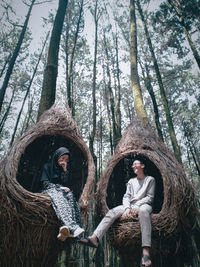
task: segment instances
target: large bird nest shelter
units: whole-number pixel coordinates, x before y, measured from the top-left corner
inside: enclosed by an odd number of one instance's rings
[[[146,161],[147,172],[156,179],[156,189],[152,217],[152,261],[154,267],[183,267],[185,263],[192,263],[194,258],[195,248],[195,244],[194,232],[197,215],[197,200],[194,189],[191,183],[187,178],[181,164],[177,161],[175,157],[164,144],[155,134],[151,128],[140,120],[134,120],[127,128],[116,148],[115,154],[110,159],[97,187],[97,208],[100,215],[104,216],[109,209],[122,203],[122,198],[126,189],[126,184],[129,179],[134,176],[131,169],[131,165],[135,157],[139,155],[143,157]],[[138,266],[141,255],[141,235],[139,222],[135,221],[122,221],[119,219],[109,231],[108,239],[114,247],[118,249],[123,259],[124,266],[129,267]]]
[[[63,105],[57,104],[43,114],[38,123],[31,127],[23,136],[16,140],[5,158],[1,161],[0,170],[0,188],[1,192],[0,199],[0,266],[11,267],[26,266],[30,267],[49,266],[55,266],[60,251],[64,248],[70,247],[70,241],[61,242],[57,240],[58,229],[60,224],[51,205],[49,196],[44,194],[39,193],[39,181],[42,169],[44,164],[55,150],[61,146],[65,146],[69,148],[70,152],[70,172],[72,177],[70,186],[73,191],[81,209],[83,218],[86,218],[89,207],[89,203],[93,194],[94,185],[95,167],[91,154],[80,133],[77,126],[71,116],[69,108]]]

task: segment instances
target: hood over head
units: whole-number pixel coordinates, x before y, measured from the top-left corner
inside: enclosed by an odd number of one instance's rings
[[[60,177],[63,170],[58,164],[58,160],[61,156],[66,154],[70,156],[70,152],[68,148],[64,147],[60,147],[55,151],[50,159],[44,166],[44,167],[40,181],[45,181],[49,180],[51,182],[55,183],[59,183],[61,178],[62,177]]]

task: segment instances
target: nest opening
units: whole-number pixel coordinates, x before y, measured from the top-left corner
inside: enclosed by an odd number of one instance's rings
[[[65,136],[61,135],[44,135],[37,138],[31,143],[27,146],[24,152],[21,156],[16,177],[21,186],[27,190],[34,193],[40,192],[40,178],[44,165],[48,160],[55,150],[62,146],[67,147],[70,151],[70,159],[68,164],[70,176],[68,187],[72,190],[77,200],[79,199],[86,181],[88,172],[88,163],[83,153],[76,143],[69,139]]]
[[[131,154],[124,158],[119,161],[114,168],[110,177],[109,180],[107,191],[107,197],[106,201],[109,209],[111,209],[117,206],[122,204],[123,195],[125,194],[126,189],[126,185],[129,179],[134,177],[136,176],[133,172],[131,167],[133,162],[136,156],[135,154]],[[142,156],[145,161],[146,170],[147,174],[154,177],[156,181],[156,185],[154,201],[153,206],[153,213],[158,213],[161,211],[163,203],[164,197],[163,179],[161,174],[158,168],[157,167],[151,160],[144,156]]]

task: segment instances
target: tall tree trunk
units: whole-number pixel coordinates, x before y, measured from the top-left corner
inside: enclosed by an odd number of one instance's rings
[[[195,46],[193,41],[192,40],[190,35],[187,29],[185,28],[187,27],[183,27],[184,29],[185,34],[191,49],[195,59],[200,70],[200,56]]]
[[[0,113],[1,111],[5,94],[8,84],[9,80],[13,70],[15,63],[16,60],[20,50],[21,46],[22,45],[25,34],[28,24],[32,9],[36,0],[32,0],[32,1],[27,14],[26,17],[22,30],[20,34],[19,39],[15,48],[12,56],[10,60],[6,74],[4,80],[3,84],[0,90]]]
[[[70,58],[68,70],[67,90],[68,102],[69,107],[72,108],[72,115],[74,115],[73,107],[72,103],[72,99],[71,94],[72,94],[71,85],[71,81],[73,73],[73,64],[75,51],[78,38],[78,36],[80,28],[80,24],[83,12],[83,6],[84,0],[81,0],[79,14],[78,22],[77,22],[75,35],[74,38],[73,46],[72,51]]]
[[[143,76],[145,85],[148,91],[152,101],[154,113],[154,119],[158,135],[164,143],[164,139],[163,136],[160,122],[160,118],[159,114],[158,107],[156,99],[152,85],[150,76],[149,71],[147,64],[145,64],[146,73],[146,77],[145,75],[145,71],[142,65],[143,64],[140,64],[142,71]]]
[[[182,123],[184,135],[187,141],[188,146],[194,162],[195,166],[199,176],[200,176],[200,164],[199,155],[197,155],[197,153],[195,152],[197,152],[195,147],[194,146],[193,142],[192,142],[188,133],[188,130],[185,122],[183,120]]]
[[[98,0],[96,0],[95,3],[94,17],[95,27],[95,38],[94,55],[93,72],[92,91],[92,101],[93,105],[92,126],[92,131],[90,132],[89,141],[89,145],[91,153],[93,157],[95,164],[97,160],[96,157],[94,150],[94,141],[96,133],[96,75],[97,69],[96,71],[97,59],[97,53],[98,35]]]
[[[35,67],[30,81],[25,95],[19,112],[17,118],[16,122],[12,136],[10,143],[10,147],[11,146],[14,140],[18,126],[21,116],[26,100],[28,96],[34,79],[37,71],[38,67],[39,64],[47,41],[49,36],[49,32],[48,31],[46,38],[42,47],[42,49],[38,58],[38,60]]]
[[[12,101],[13,101],[16,90],[16,87],[15,87],[12,92],[12,95],[10,99],[9,103],[5,112],[1,120],[0,125],[0,133],[1,133],[4,127],[5,122],[8,116],[12,103]]]
[[[30,121],[33,108],[33,97],[28,105],[28,110],[24,120],[23,123],[20,133],[21,136],[27,129],[29,125]]]
[[[191,154],[195,165],[197,171],[199,176],[200,176],[200,163],[198,158],[195,153],[195,149],[194,151],[191,143],[188,137],[189,136],[186,136],[188,143]]]
[[[65,16],[68,2],[68,0],[59,0],[58,10],[57,11],[52,31],[49,48],[47,62],[47,64],[45,68],[43,82],[42,91],[39,108],[38,115],[38,119],[43,112],[48,109],[53,105],[55,101],[56,89],[56,85],[58,66],[58,59],[60,40]]]
[[[107,44],[105,34],[104,35],[104,43],[106,59],[106,71],[108,79],[108,84],[107,86],[109,94],[109,99],[111,112],[112,118],[112,125],[113,139],[113,143],[115,149],[117,144],[118,139],[116,129],[115,109],[115,103],[114,96],[111,85],[111,76],[109,66],[109,57]]]
[[[137,63],[137,28],[136,23],[135,4],[135,0],[130,0],[130,48],[130,52],[131,72],[131,82],[134,100],[134,106],[138,117],[147,123],[148,123],[148,119],[146,111],[144,105],[142,97],[141,88],[140,88],[138,72]]]
[[[97,138],[98,154],[98,162],[97,166],[98,166],[97,172],[99,173],[97,173],[98,179],[99,179],[102,173],[102,163],[103,147],[103,125],[102,108],[102,98],[100,98],[100,103],[99,112],[101,115],[100,114],[100,119],[98,125],[98,134]]]
[[[117,73],[116,71],[117,79],[117,96],[115,108],[116,120],[116,135],[117,141],[120,140],[121,136],[121,103],[121,91],[120,76],[119,59],[118,39],[118,37],[116,34],[115,41],[116,59],[116,67]]]
[[[105,89],[106,105],[107,109],[108,121],[109,134],[110,146],[111,154],[112,156],[114,152],[113,139],[112,134],[111,119],[109,106],[107,92],[106,86],[105,84]]]
[[[107,85],[105,79],[105,70],[104,70],[105,68],[103,67],[103,72],[104,88],[105,88],[104,92],[104,96],[106,104],[107,112],[108,122],[109,136],[110,144],[111,154],[112,156],[114,151],[113,144],[112,130],[111,123],[111,118],[109,105],[107,89]]]
[[[66,82],[66,88],[68,88],[68,82],[69,76],[68,78],[69,69],[68,71],[69,67],[69,53],[68,49],[69,45],[69,22],[67,19],[66,23],[65,36],[65,66]],[[68,94],[69,96],[68,90],[67,92],[68,104],[69,106],[69,99]],[[70,12],[70,9],[69,10]],[[68,19],[68,16],[67,17]]]
[[[159,87],[162,103],[164,107],[165,112],[168,126],[170,137],[174,153],[176,157],[179,162],[182,162],[181,157],[180,149],[177,141],[174,129],[174,127],[171,115],[168,104],[168,102],[164,88],[160,72],[157,61],[154,51],[150,36],[146,23],[141,6],[139,0],[137,0],[137,5],[143,24],[148,44],[151,54],[155,70],[157,79],[158,81]]]
[[[128,101],[130,100],[127,98],[123,101],[126,102],[124,104],[125,108],[126,106],[125,111],[127,118],[128,116],[129,122],[131,122],[134,116],[134,113],[133,108],[131,104],[132,104],[132,101]]]
[[[100,0],[95,0],[95,4],[94,11],[90,11],[93,15],[95,24],[95,36],[94,55],[93,72],[92,91],[92,102],[93,106],[92,119],[92,129],[90,133],[89,140],[89,147],[95,164],[97,167],[97,158],[94,149],[94,141],[96,134],[96,115],[97,111],[96,102],[96,86],[97,66],[97,55],[98,35],[98,25],[100,16],[100,12],[98,10],[98,1]],[[94,258],[92,259],[95,261],[94,266],[98,267],[102,267],[102,262],[104,262],[104,258],[102,252],[103,251],[98,250],[97,251]],[[94,220],[95,227],[99,222],[99,217],[95,209]],[[95,183],[96,185],[98,181],[98,177],[96,172]]]
[[[11,57],[11,52],[6,59],[6,61],[5,61],[0,73],[0,79],[4,74],[4,72],[7,66],[10,61]]]

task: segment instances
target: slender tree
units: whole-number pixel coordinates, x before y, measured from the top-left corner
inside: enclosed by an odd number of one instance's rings
[[[96,156],[94,150],[94,142],[96,131],[96,85],[97,67],[97,54],[98,36],[98,26],[100,15],[100,14],[98,11],[98,0],[95,0],[95,4],[94,11],[91,11],[94,18],[95,26],[95,35],[94,56],[93,71],[92,90],[92,101],[93,105],[92,120],[92,129],[90,133],[89,140],[89,145],[91,153],[94,159],[94,162],[96,162]]]
[[[154,113],[154,118],[157,131],[158,135],[161,139],[163,141],[164,141],[163,134],[162,135],[162,130],[160,122],[160,118],[159,114],[157,101],[155,96],[151,80],[148,66],[146,63],[144,68],[141,63],[140,61],[140,64],[144,81],[145,86],[148,91],[152,101]]]
[[[67,78],[67,92],[68,104],[71,109],[72,107],[72,115],[74,115],[73,105],[72,100],[72,96],[71,87],[73,71],[73,66],[75,51],[77,43],[79,31],[80,31],[80,27],[81,21],[83,14],[83,8],[84,0],[81,0],[77,24],[76,26],[76,30],[75,32],[72,51],[70,56],[69,65],[67,71],[68,71]]]
[[[137,32],[135,4],[135,0],[130,0],[130,48],[130,52],[131,72],[131,82],[134,100],[134,105],[138,118],[142,119],[143,120],[147,123],[148,123],[148,119],[147,114],[145,109],[140,86],[138,73],[137,62]]]
[[[31,12],[36,0],[32,0],[30,5],[29,8],[28,13],[27,13],[25,21],[16,46],[12,55],[10,59],[6,73],[2,86],[0,90],[0,113],[2,108],[2,107],[5,94],[8,84],[9,80],[13,70],[15,63],[16,60],[19,54],[20,49],[22,45],[23,41],[26,31],[31,14]]]
[[[187,122],[182,121],[182,124],[184,135],[186,139],[189,150],[192,156],[192,158],[194,162],[195,166],[199,176],[200,176],[200,163],[199,156],[195,147],[190,137],[190,130],[187,124],[185,123]]]
[[[2,77],[5,71],[7,66],[10,61],[11,57],[11,53],[10,52],[6,59],[1,69],[0,74],[0,79]]]
[[[150,50],[152,59],[154,66],[155,71],[159,86],[162,103],[164,107],[165,112],[168,125],[169,132],[174,153],[179,162],[182,162],[181,157],[180,149],[179,147],[175,133],[174,127],[172,119],[171,114],[169,107],[168,102],[165,91],[161,75],[156,57],[154,51],[149,32],[147,26],[139,0],[137,0],[137,5],[143,24],[145,33],[147,40],[148,45]]]
[[[112,132],[111,119],[111,115],[109,103],[108,91],[110,90],[107,89],[108,83],[107,85],[105,76],[106,68],[105,63],[102,68],[103,68],[103,75],[104,91],[104,99],[106,107],[107,112],[108,126],[109,137],[110,147],[110,152],[112,156],[114,151],[113,142]]]
[[[14,98],[14,96],[16,92],[16,85],[12,91],[12,94],[8,105],[4,114],[0,122],[0,133],[1,133],[4,127],[5,121],[6,121],[11,108],[12,103]]]
[[[44,49],[46,45],[46,43],[49,37],[49,31],[46,36],[45,40],[43,44],[42,49],[39,55],[35,68],[34,68],[32,76],[30,80],[27,88],[26,93],[22,102],[22,104],[19,112],[17,118],[13,133],[11,138],[10,145],[11,146],[14,140],[18,126],[21,116],[26,100],[28,96],[34,79],[40,62]]]
[[[44,72],[42,91],[39,107],[38,115],[38,119],[43,112],[52,106],[55,101],[56,89],[56,84],[58,68],[58,58],[60,41],[63,25],[67,7],[68,1],[69,0],[59,0],[59,2],[57,12],[55,18],[51,35],[48,53],[47,62]]]
[[[65,29],[64,42],[65,58],[65,65],[66,81],[66,87],[68,87],[68,83],[69,77],[68,78],[69,68],[69,39],[70,23],[69,25],[70,18],[68,17],[71,17],[71,10],[69,7],[69,10],[65,20]],[[70,104],[71,98],[70,94],[67,90],[68,105],[71,106],[71,102]]]
[[[118,38],[118,34],[116,34],[114,38],[115,42],[116,60],[116,68],[117,86],[117,94],[115,106],[116,122],[116,138],[118,141],[121,137],[121,89],[120,76],[119,59],[119,55]]]
[[[112,118],[112,124],[113,142],[114,148],[116,147],[118,139],[116,128],[116,122],[115,105],[115,101],[113,92],[111,83],[111,79],[110,64],[110,60],[108,51],[108,47],[105,34],[104,32],[104,45],[106,60],[106,70],[108,81],[107,87],[109,96],[110,107]]]
[[[30,124],[30,122],[31,118],[33,122],[36,122],[32,119],[33,103],[33,97],[32,97],[28,104],[28,110],[25,116],[25,120],[24,118],[23,124],[20,131],[20,135],[22,135],[27,129]]]

